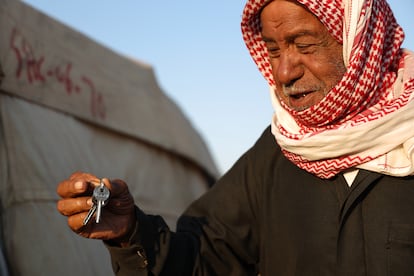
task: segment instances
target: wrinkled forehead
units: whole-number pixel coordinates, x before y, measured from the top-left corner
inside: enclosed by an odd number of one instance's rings
[[[269,3],[273,1],[286,1],[297,2],[303,5],[311,12],[326,26],[328,30],[331,34],[339,43],[343,43],[343,19],[344,15],[343,0],[255,0],[251,1],[247,1],[252,5],[252,8],[256,7],[256,20],[260,21],[260,11]]]

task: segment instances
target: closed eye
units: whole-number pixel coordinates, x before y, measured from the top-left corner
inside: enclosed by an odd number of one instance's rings
[[[313,52],[314,50],[314,48],[315,44],[296,44],[296,47],[300,53],[304,54],[308,54]]]
[[[280,55],[280,49],[277,47],[267,47],[268,53],[271,58],[278,58]]]

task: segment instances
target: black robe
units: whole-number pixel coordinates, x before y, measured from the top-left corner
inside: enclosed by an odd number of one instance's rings
[[[398,178],[361,170],[350,188],[341,174],[329,180],[321,179],[299,168],[284,157],[268,127],[255,145],[239,159],[233,167],[214,185],[212,189],[192,204],[178,221],[176,232],[171,232],[160,217],[145,214],[137,208],[137,230],[132,239],[133,245],[128,248],[119,248],[108,245],[114,270],[118,276],[131,275],[226,275],[302,276],[359,276],[414,275],[414,177]]]

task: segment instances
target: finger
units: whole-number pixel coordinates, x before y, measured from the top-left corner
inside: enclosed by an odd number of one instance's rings
[[[57,203],[57,208],[59,212],[63,215],[67,216],[71,216],[75,214],[79,214],[80,213],[89,211],[93,203],[91,197],[79,197],[77,198],[71,198],[59,200]]]
[[[104,229],[108,232],[112,232],[111,228],[109,227],[107,223],[103,223],[103,221],[100,223],[95,223],[95,218],[91,218],[87,224],[86,225],[84,224],[86,216],[87,218],[89,211],[90,210],[86,210],[83,212],[77,213],[71,214],[73,215],[68,216],[68,224],[71,229],[75,232],[84,237],[89,238],[101,238],[102,236],[102,232]]]
[[[94,175],[89,173],[81,172],[75,172],[68,178],[71,180],[77,180],[81,179],[87,182],[97,182],[99,185],[99,179]]]
[[[79,233],[82,231],[88,230],[88,227],[83,225],[84,220],[86,217],[88,213],[89,212],[83,212],[81,213],[75,214],[68,217],[68,224],[69,226],[74,232]],[[84,236],[86,235],[81,235]]]
[[[68,224],[71,229],[76,233],[86,238],[99,239],[111,239],[118,235],[124,234],[118,230],[119,226],[114,226],[109,223],[98,223],[100,224],[95,223],[93,219],[88,222],[88,224],[84,225],[84,221],[88,213],[86,212],[82,212],[68,217]],[[112,219],[109,221],[113,221]]]
[[[81,236],[86,238],[95,239],[107,240],[116,238],[124,233],[125,231],[114,230],[110,224],[106,224],[102,223],[97,224],[92,220],[87,224],[83,226],[83,222],[87,214],[86,212],[70,216],[68,219],[68,224],[71,229],[76,233]]]
[[[59,183],[57,187],[57,194],[63,198],[76,197],[84,195],[89,195],[97,184],[95,183],[99,183],[99,179],[91,175],[75,173],[70,178]]]

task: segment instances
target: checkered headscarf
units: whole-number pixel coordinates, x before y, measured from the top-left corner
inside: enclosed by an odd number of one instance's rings
[[[260,11],[270,0],[248,0],[243,13],[242,22],[243,37],[253,59],[269,84],[275,112],[272,124],[272,130],[285,155],[298,166],[323,178],[329,178],[348,168],[357,167],[392,175],[402,176],[414,173],[414,105],[412,99],[414,95],[414,61],[413,54],[400,48],[404,38],[404,32],[397,23],[389,6],[385,0],[296,0],[301,4],[307,7],[325,26],[333,37],[343,45],[343,56],[347,71],[339,82],[320,102],[309,108],[302,111],[296,111],[291,109],[277,98],[274,92],[275,86],[267,51],[264,43],[261,38]]]

